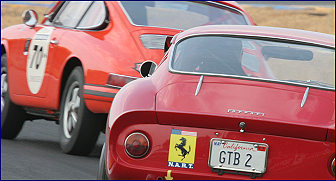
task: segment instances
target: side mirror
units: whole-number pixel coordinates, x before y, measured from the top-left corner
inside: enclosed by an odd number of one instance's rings
[[[29,10],[31,9],[24,11],[22,15],[23,20],[24,24],[28,26],[33,28],[34,27],[35,27],[38,21],[38,17],[37,13],[33,10]]]
[[[149,77],[153,74],[157,67],[157,64],[155,62],[151,61],[146,61],[142,63],[140,67],[140,73],[142,77]]]

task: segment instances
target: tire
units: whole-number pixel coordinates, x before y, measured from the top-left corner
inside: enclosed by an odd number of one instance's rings
[[[26,114],[24,110],[19,106],[15,105],[10,99],[9,92],[8,93],[9,87],[7,73],[7,57],[4,53],[1,57],[1,138],[8,139],[13,139],[17,137],[23,126],[24,122],[26,118]]]
[[[101,125],[99,118],[90,111],[88,109],[85,104],[83,96],[83,83],[84,85],[83,71],[81,67],[75,67],[71,73],[66,83],[63,93],[61,101],[60,116],[60,145],[63,152],[68,154],[79,155],[87,155],[91,153],[96,144],[96,142],[100,133]]]
[[[106,159],[105,154],[105,143],[102,148],[102,149],[99,162],[98,172],[97,176],[97,180],[109,180],[107,175],[106,172],[105,157]]]

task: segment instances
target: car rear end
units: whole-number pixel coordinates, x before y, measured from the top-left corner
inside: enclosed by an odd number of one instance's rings
[[[125,128],[118,137],[112,136],[113,140],[110,140],[110,145],[107,149],[109,154],[107,163],[109,176],[110,179],[167,179],[172,178],[177,180],[188,179],[196,180],[200,179],[204,180],[213,179],[267,179],[334,179],[334,156],[335,146],[334,141],[314,140],[282,136],[261,134],[248,132],[242,133],[238,131],[231,131],[220,129],[212,129],[150,124],[138,124]],[[127,141],[131,134],[142,134],[148,139],[148,143],[141,143],[149,146],[149,150],[145,156],[136,159],[136,152],[129,153],[125,150],[130,150],[134,147],[138,148],[139,144],[128,146]],[[183,160],[182,152],[179,146],[183,137],[187,139],[187,143],[184,147],[188,152]]]
[[[325,38],[332,40],[333,36],[320,35],[312,33],[305,34],[317,41],[304,41],[301,35],[296,35],[295,41],[274,35],[268,39],[260,36],[224,35],[218,29],[216,33],[208,34],[197,33],[201,28],[185,32],[186,36],[181,35],[173,45],[167,58],[150,78],[139,80],[127,85],[119,93],[111,108],[106,131],[106,161],[107,173],[110,179],[204,179],[266,179],[334,179],[335,159],[335,95],[334,44],[318,42]],[[278,31],[273,29],[258,28],[259,33],[263,32]],[[254,49],[254,59],[244,54],[252,53],[246,49]],[[254,44],[257,48],[246,47],[246,44]],[[287,30],[293,36],[298,32]]]

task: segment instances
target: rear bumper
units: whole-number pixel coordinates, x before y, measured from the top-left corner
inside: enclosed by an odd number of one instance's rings
[[[303,139],[284,137],[251,133],[239,133],[239,131],[230,131],[165,125],[151,124],[136,124],[124,127],[118,127],[118,129],[106,130],[106,164],[107,174],[110,179],[127,179],[131,180],[158,179],[165,179],[165,177],[171,177],[175,180],[213,180],[211,179],[222,180],[226,179],[233,180],[240,180],[251,179],[250,176],[233,173],[225,173],[221,175],[213,171],[208,165],[210,142],[211,138],[217,138],[265,143],[269,144],[266,172],[261,176],[255,178],[259,180],[282,179],[325,179],[327,180],[335,178],[329,172],[328,167],[329,159],[334,158],[335,148],[334,142],[322,142]],[[175,129],[192,132],[197,132],[196,151],[193,169],[172,167],[168,163],[172,130]],[[147,136],[150,141],[151,145],[149,153],[143,158],[137,159],[131,158],[125,153],[124,146],[124,140],[131,132],[141,132]]]
[[[100,85],[89,84],[85,84],[83,88],[83,96],[85,100],[86,105],[91,112],[96,113],[108,113],[111,106],[113,100],[119,89],[114,88],[106,86]]]
[[[194,173],[192,174],[188,173],[183,172],[185,171],[175,170],[169,170],[156,168],[130,167],[128,165],[124,165],[117,163],[115,163],[112,168],[113,169],[108,172],[108,176],[110,180],[125,180],[123,179],[132,180],[221,180],[229,178],[230,180],[234,180],[238,178],[229,177],[225,177],[218,175],[215,173],[207,175],[204,175],[200,173]]]

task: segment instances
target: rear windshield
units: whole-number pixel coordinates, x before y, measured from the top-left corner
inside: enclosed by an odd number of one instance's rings
[[[219,6],[215,6],[208,2],[194,2],[172,1],[121,1],[121,5],[127,13],[132,23],[136,25],[149,26],[170,28],[183,30],[198,26],[205,25],[220,25],[224,24],[239,25],[246,25],[247,23],[244,16],[239,12],[233,9],[226,7],[223,5]]]
[[[253,39],[218,36],[199,36],[186,39],[177,44],[174,50],[174,54],[170,63],[172,69],[181,72],[194,74],[223,75],[227,76],[247,78],[263,80],[269,80],[302,85],[310,85],[321,88],[334,89],[335,85],[335,52],[334,48],[324,48],[316,46],[306,45],[288,42],[282,42]]]

